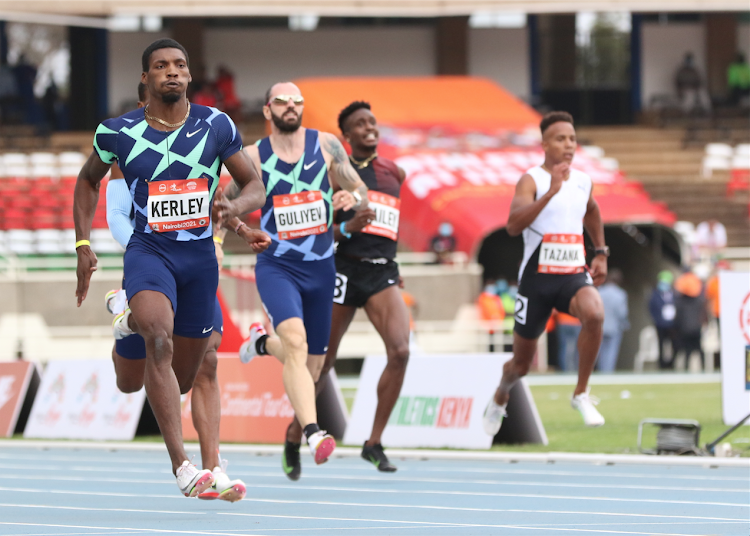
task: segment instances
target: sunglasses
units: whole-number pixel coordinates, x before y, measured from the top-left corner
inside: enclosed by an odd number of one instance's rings
[[[282,94],[275,97],[269,102],[267,104],[268,107],[272,104],[286,105],[290,99],[296,105],[300,105],[304,103],[304,99],[302,96],[292,95],[286,95]]]

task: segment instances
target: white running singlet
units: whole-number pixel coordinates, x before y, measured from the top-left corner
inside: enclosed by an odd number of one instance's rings
[[[524,241],[524,254],[518,275],[519,283],[529,260],[542,243],[544,236],[583,235],[583,222],[592,188],[592,180],[587,174],[571,168],[569,178],[562,183],[562,187],[552,198],[528,228],[524,229],[522,234]],[[539,271],[545,273],[575,273],[582,270],[586,258],[580,259],[580,270],[576,269],[579,263],[568,259],[569,245],[566,250],[557,253],[558,261],[550,261],[551,267],[540,267]],[[540,166],[525,171],[535,181],[537,200],[550,189],[551,175]],[[543,262],[540,254],[540,265]]]

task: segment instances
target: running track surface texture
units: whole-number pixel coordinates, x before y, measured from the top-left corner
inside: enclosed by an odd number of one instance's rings
[[[0,535],[109,535],[132,534],[243,535],[460,535],[620,534],[633,535],[750,535],[750,459],[737,459],[553,454],[461,453],[442,451],[388,451],[399,470],[394,474],[382,474],[358,457],[359,449],[343,449],[325,465],[315,467],[308,453],[302,455],[303,471],[301,480],[292,483],[281,473],[280,447],[224,447],[223,456],[229,460],[229,476],[243,479],[249,488],[245,500],[234,504],[185,498],[178,492],[163,445],[0,441]]]

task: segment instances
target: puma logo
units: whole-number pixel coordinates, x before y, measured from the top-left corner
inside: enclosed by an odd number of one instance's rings
[[[186,136],[188,138],[190,138],[202,130],[202,128],[193,132],[187,133]]]
[[[314,162],[304,165],[303,167],[305,171],[309,170],[317,161],[317,160],[312,161]]]

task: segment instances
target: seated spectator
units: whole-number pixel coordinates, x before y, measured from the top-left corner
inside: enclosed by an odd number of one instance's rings
[[[430,243],[430,250],[436,254],[436,262],[439,264],[448,264],[452,262],[452,254],[455,250],[456,246],[456,240],[453,234],[453,226],[448,222],[442,222],[439,227],[437,236],[433,237]]]
[[[193,94],[191,101],[195,104],[212,107],[216,107],[218,102],[218,97],[215,85],[209,82],[204,82],[197,88]]]
[[[500,299],[506,316],[512,317],[515,313],[515,303],[517,292],[517,287],[511,287],[506,279],[500,278],[496,283],[496,292]]]
[[[674,279],[672,272],[668,270],[662,270],[657,277],[657,284],[652,293],[649,302],[649,310],[657,332],[659,347],[659,370],[673,369],[674,364],[673,360],[677,345],[674,327],[674,322],[676,311],[674,290],[672,286]],[[669,356],[665,349],[665,345],[668,340],[671,346]]]
[[[703,97],[701,93],[703,84],[702,78],[694,63],[693,53],[689,52],[685,54],[683,62],[678,69],[675,75],[674,81],[677,95],[682,104],[682,108],[687,114],[696,111],[702,111],[704,107],[701,101]]]
[[[738,52],[734,60],[729,66],[727,70],[727,83],[729,91],[729,103],[735,106],[739,105],[743,97],[750,97],[750,66],[746,61],[743,52]]]
[[[727,246],[727,235],[725,226],[715,219],[710,219],[699,224],[696,228],[694,240],[694,244],[697,249],[700,256],[707,256],[713,259]]]
[[[630,329],[628,304],[628,297],[626,291],[621,288],[623,280],[623,272],[617,268],[613,268],[609,271],[606,282],[599,289],[600,294],[604,307],[603,337],[597,361],[597,370],[610,373],[615,371],[621,343],[623,332]]]
[[[689,361],[693,352],[698,351],[703,369],[705,365],[705,358],[701,342],[702,328],[707,324],[706,302],[703,282],[687,267],[684,272],[675,280],[675,327],[678,343],[678,351],[685,353],[685,370],[689,368]]]

